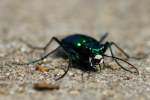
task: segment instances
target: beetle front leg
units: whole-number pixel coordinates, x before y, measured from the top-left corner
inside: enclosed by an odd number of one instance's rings
[[[135,66],[128,62],[120,58],[114,56],[114,54],[112,50],[112,46],[111,48],[112,44],[108,42],[106,43],[109,44],[108,47],[112,56],[111,56],[115,62],[116,62],[117,66],[118,65],[123,69],[131,73],[134,73],[139,74],[139,72],[137,68]],[[135,71],[132,71],[122,66],[118,61],[119,60],[120,60],[126,63],[131,66],[131,68],[135,69]],[[105,55],[103,56],[110,57],[110,56],[109,56]]]
[[[72,65],[72,61],[70,57],[69,62],[69,63],[66,70],[65,70],[64,74],[59,77],[55,79],[56,81],[62,78],[67,74],[69,70]]]
[[[115,42],[110,42],[109,41],[110,45],[114,45],[117,49],[121,51],[121,53],[123,53],[127,58],[128,60],[130,58],[139,60],[140,59],[146,58],[148,56],[146,55],[145,55],[142,57],[129,56],[126,52],[119,47]]]

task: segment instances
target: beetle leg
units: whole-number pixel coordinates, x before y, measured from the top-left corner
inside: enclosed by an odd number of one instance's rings
[[[66,70],[65,70],[64,74],[59,77],[55,79],[56,81],[62,78],[67,74],[69,70],[72,65],[72,61],[73,60],[69,59],[69,63]]]
[[[139,73],[139,72],[137,68],[133,65],[125,60],[122,59],[117,57],[107,56],[109,55],[103,55],[106,57],[110,57],[114,59],[117,64],[118,65],[123,69],[132,73],[140,74]],[[124,62],[131,66],[131,67],[135,69],[135,72],[133,72],[123,67],[117,60],[123,61]]]
[[[105,34],[104,32],[104,35],[100,38],[99,43],[102,43],[108,35],[107,31]]]
[[[57,49],[58,48],[59,48],[58,46],[57,48],[50,52],[45,55],[42,57],[36,60],[30,62],[24,63],[14,63],[12,64],[23,65],[27,65],[36,63],[43,60],[56,51]],[[57,42],[60,46],[64,48],[62,45],[62,43],[55,37],[54,36],[51,40],[52,42],[52,40]]]
[[[101,73],[102,68],[101,64],[99,64],[99,69]]]
[[[40,50],[44,50],[44,47],[42,47],[34,46],[26,41],[25,41],[21,39],[20,40],[20,41],[27,45],[29,48],[34,49]]]
[[[36,63],[43,60],[56,51],[58,49],[56,49],[52,51],[40,58],[36,60],[30,61],[32,62],[22,63],[16,63],[16,62],[12,64],[23,65],[28,65]]]
[[[33,49],[42,50],[46,51],[48,47],[53,41],[54,39],[55,41],[58,40],[56,37],[52,37],[47,44],[43,47],[33,46],[32,44],[26,43],[28,42],[21,39],[19,40],[24,43],[28,46],[28,47]]]
[[[137,59],[137,60],[142,59],[146,57],[148,56],[146,55],[145,55],[142,57],[137,57],[131,56],[133,57],[130,56],[123,50],[115,43],[114,42],[110,42],[110,43],[119,49],[127,58],[128,60],[128,58]]]
[[[56,37],[52,37],[49,41],[43,48],[43,49],[45,52],[48,47],[52,42],[54,39],[61,47],[62,45],[62,44]]]
[[[134,59],[138,59],[136,60],[141,59],[142,59],[148,56],[146,56],[146,55],[142,57],[135,57],[131,56],[133,57],[130,56],[123,50],[114,42],[110,42],[110,44],[115,46],[117,49],[121,51],[121,53],[123,53],[127,58],[127,59],[131,58]]]
[[[109,42],[110,45],[113,45],[124,54],[127,58],[127,59],[131,57],[122,49],[114,42]]]
[[[92,59],[90,56],[89,59],[90,66],[93,66]]]
[[[114,59],[117,64],[118,65],[123,69],[131,73],[135,73],[139,74],[139,72],[137,68],[133,65],[126,61],[120,58],[114,56],[111,46],[111,45],[110,43],[109,48],[110,52],[112,56],[103,55],[107,57],[112,57],[113,59],[113,61]],[[133,68],[137,71],[135,72],[133,72],[128,69],[127,69],[120,64],[117,60],[120,60],[128,64]]]

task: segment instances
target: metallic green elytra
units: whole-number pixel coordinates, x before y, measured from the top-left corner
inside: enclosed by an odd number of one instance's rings
[[[81,34],[76,34],[70,35],[66,37],[61,40],[57,39],[56,37],[52,37],[48,43],[42,48],[36,48],[34,47],[34,49],[39,49],[46,50],[47,48],[51,43],[53,41],[57,42],[59,45],[59,47],[61,47],[66,55],[68,56],[69,62],[68,66],[66,70],[62,76],[56,79],[57,80],[65,76],[67,73],[72,64],[76,64],[80,67],[77,68],[88,71],[97,71],[97,67],[98,65],[100,70],[101,69],[101,65],[105,66],[104,58],[107,57],[112,58],[116,63],[119,66],[123,69],[132,73],[134,73],[139,74],[138,70],[136,67],[125,60],[115,56],[112,50],[112,45],[118,49],[120,51],[128,58],[130,58],[130,56],[121,49],[116,43],[112,42],[104,42],[105,38],[107,37],[108,33],[106,33],[101,37],[99,41],[89,36],[88,36]],[[58,49],[55,49],[47,54],[41,58],[31,62],[24,64],[32,64],[40,61],[44,59],[50,55]],[[128,68],[122,66],[120,62],[123,62],[128,65]],[[106,54],[106,50],[109,50],[111,54],[111,56],[110,56]],[[28,45],[31,47],[33,47],[34,46]]]
[[[84,57],[84,59],[89,59],[89,57],[92,57],[97,55],[101,55],[105,52],[108,47],[108,45],[101,44],[96,40],[95,39],[88,36],[83,35],[79,34],[76,34],[66,37],[64,39],[63,38],[61,42],[63,43],[64,48],[67,48],[67,52],[73,51],[72,50],[76,52],[76,55],[81,57],[82,58],[81,61]]]

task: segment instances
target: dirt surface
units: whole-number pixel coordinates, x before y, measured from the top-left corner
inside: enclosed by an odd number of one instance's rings
[[[58,0],[1,0],[0,3],[0,100],[92,100],[150,100],[150,51],[150,44],[150,0]],[[84,73],[81,70],[72,68],[64,78],[55,82],[54,78],[63,73],[63,68],[67,66],[68,60],[61,58],[48,57],[42,66],[37,66],[42,69],[37,70],[36,65],[13,65],[12,62],[25,62],[30,61],[39,57],[43,54],[43,51],[34,50],[30,48],[24,43],[19,40],[23,40],[36,46],[44,46],[49,40],[53,36],[60,38],[76,32],[86,34],[98,39],[101,37],[104,32],[109,32],[108,41],[114,41],[128,53],[132,56],[136,56],[136,57],[145,55],[148,57],[138,60],[132,59],[128,60],[137,67],[139,71],[140,75],[135,75],[118,68],[105,68],[99,73],[91,73],[89,77],[88,73]],[[56,44],[53,44],[47,52],[55,48]],[[84,77],[82,79],[82,72]]]

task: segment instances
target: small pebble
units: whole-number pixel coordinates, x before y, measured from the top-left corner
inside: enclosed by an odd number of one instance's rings
[[[41,91],[44,90],[50,90],[50,91],[54,90],[58,90],[60,88],[59,85],[55,84],[53,84],[46,82],[38,82],[40,83],[35,83],[33,86],[34,89],[37,90]]]
[[[46,72],[50,71],[49,70],[49,68],[45,66],[40,65],[36,65],[36,66],[35,70],[43,73]]]

